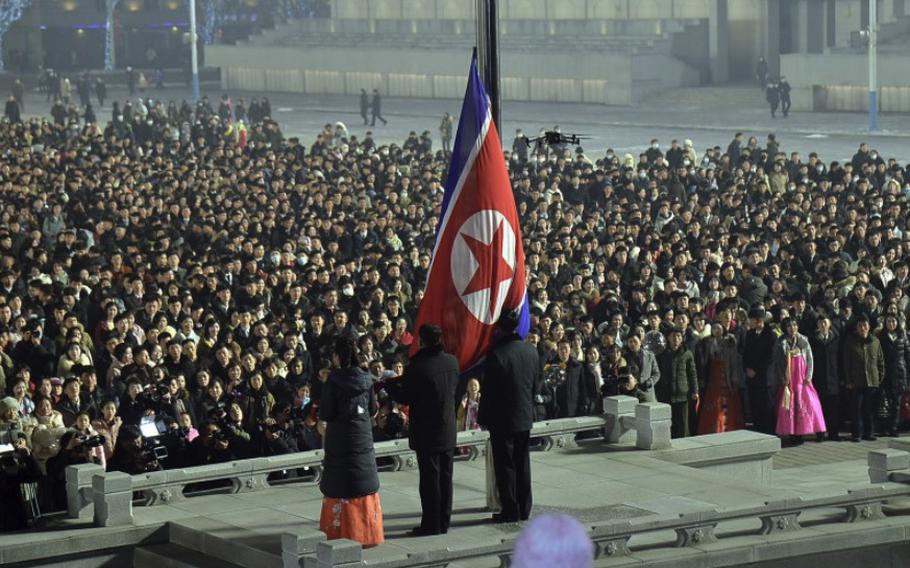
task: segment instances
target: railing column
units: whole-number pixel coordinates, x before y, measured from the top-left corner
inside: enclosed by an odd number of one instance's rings
[[[604,412],[607,416],[606,430],[605,435],[610,443],[625,444],[635,443],[636,433],[634,421],[635,411],[638,400],[633,397],[619,395],[605,398],[604,403]]]
[[[102,475],[95,475],[92,479],[94,510],[94,523],[101,527],[130,525],[133,521],[132,504],[132,477],[124,472],[108,472]]]
[[[901,450],[893,449],[870,450],[867,458],[868,472],[871,483],[884,483],[889,481],[890,474],[894,472],[907,471],[910,467],[910,453]]]
[[[69,518],[78,518],[82,517],[89,518],[92,512],[92,480],[93,476],[104,473],[104,469],[99,465],[91,463],[68,466],[65,471],[66,480],[67,512]]]
[[[320,531],[313,530],[304,532],[294,533],[287,532],[282,534],[281,540],[283,568],[300,568],[304,566],[304,557],[310,555],[314,555],[319,544],[326,541],[326,534]]]
[[[635,407],[636,427],[637,434],[636,439],[636,447],[645,450],[656,450],[667,449],[671,447],[671,409],[669,404],[649,402],[640,404]]]

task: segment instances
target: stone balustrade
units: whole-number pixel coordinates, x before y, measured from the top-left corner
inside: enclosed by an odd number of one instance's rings
[[[112,494],[142,494],[142,499],[135,501],[129,499],[131,505],[151,506],[171,503],[186,499],[188,487],[227,481],[226,493],[244,493],[270,488],[269,476],[277,472],[306,471],[309,475],[303,480],[318,484],[322,474],[323,451],[316,450],[283,455],[248,459],[210,465],[152,472],[131,476],[116,472],[105,473],[98,465],[83,464],[67,468],[68,517],[89,519],[93,513],[97,524],[125,524],[130,522],[131,514],[126,511],[113,512],[112,507],[126,507],[123,498],[113,499]],[[574,446],[576,435],[585,431],[601,435],[614,443],[634,445],[641,449],[658,450],[670,448],[669,405],[656,403],[638,404],[634,397],[617,396],[607,398],[604,415],[555,419],[535,423],[531,431],[531,437],[540,441],[536,449],[543,451]],[[405,439],[375,443],[376,458],[384,464],[390,461],[393,472],[416,468],[416,456]],[[485,454],[489,436],[487,431],[465,431],[458,434],[456,447],[467,450],[464,454],[468,460],[475,460]],[[103,480],[115,475],[110,484]],[[116,491],[110,489],[116,481]]]
[[[712,509],[681,514],[649,516],[588,524],[588,533],[595,545],[595,559],[599,561],[614,560],[622,566],[622,558],[646,549],[648,558],[661,565],[702,566],[705,560],[700,557],[691,563],[686,552],[704,553],[706,546],[722,550],[727,558],[743,558],[745,564],[761,555],[756,547],[775,547],[774,537],[793,538],[787,534],[803,529],[798,518],[816,512],[843,511],[838,515],[826,514],[812,519],[812,535],[804,535],[800,543],[806,554],[831,550],[831,539],[844,540],[847,533],[836,528],[883,520],[882,507],[887,501],[910,498],[910,486],[859,488],[842,494],[812,499],[792,498],[766,502],[760,505],[720,511]],[[325,535],[316,530],[300,534],[285,533],[282,540],[283,568],[328,568],[363,565],[363,554],[361,548],[342,540],[324,542]],[[440,548],[385,562],[369,562],[375,568],[443,566],[455,561],[499,557],[503,566],[509,566],[515,539],[513,535],[503,539],[499,545],[480,546],[467,552],[463,549],[453,550],[440,543]],[[632,539],[659,534],[675,533],[675,540],[668,539],[636,546]],[[831,534],[826,536],[822,527],[832,527]],[[742,526],[756,527],[743,530]]]

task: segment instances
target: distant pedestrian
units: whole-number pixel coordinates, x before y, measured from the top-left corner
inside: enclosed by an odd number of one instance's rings
[[[442,150],[447,153],[451,151],[451,142],[454,118],[447,112],[445,112],[440,125],[440,135],[442,143]]]
[[[369,97],[365,89],[361,89],[360,102],[360,113],[363,119],[365,125],[369,125],[368,114],[370,108],[370,104]]]
[[[780,92],[777,85],[773,83],[769,83],[766,89],[766,100],[769,104],[772,118],[776,117],[776,113],[780,103]]]
[[[387,124],[387,120],[382,116],[381,109],[381,96],[378,89],[374,89],[371,103],[371,107],[372,117],[371,126],[375,126],[377,117],[384,125]]]
[[[100,108],[104,107],[104,102],[106,98],[106,85],[102,77],[98,76],[95,81],[95,92],[98,102],[99,109]]]
[[[20,79],[16,79],[12,86],[12,95],[16,100],[16,101],[19,106],[20,111],[24,111],[24,85]]]
[[[5,116],[9,122],[13,123],[17,123],[21,122],[21,117],[20,108],[18,103],[12,94],[7,101],[5,107]]]
[[[161,89],[165,88],[164,79],[164,72],[160,64],[155,71],[155,89]]]
[[[781,104],[781,109],[784,117],[788,117],[789,112],[791,105],[791,100],[790,95],[791,87],[785,77],[781,77],[778,87]]]
[[[767,62],[763,56],[760,56],[757,63],[756,70],[756,78],[758,81],[762,90],[765,90],[768,84],[769,74],[769,68]]]
[[[135,70],[129,65],[126,70],[126,77],[129,95],[131,97],[135,96],[136,88],[136,83],[137,79]]]
[[[525,164],[528,160],[528,154],[530,146],[530,139],[525,135],[521,129],[516,129],[516,133],[512,145],[512,159],[517,161],[520,164]]]

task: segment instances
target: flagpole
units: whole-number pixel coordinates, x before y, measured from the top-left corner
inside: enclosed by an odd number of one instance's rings
[[[492,119],[498,131],[502,137],[501,118],[501,93],[498,19],[498,0],[476,0],[477,28],[477,47],[479,71],[490,99]]]

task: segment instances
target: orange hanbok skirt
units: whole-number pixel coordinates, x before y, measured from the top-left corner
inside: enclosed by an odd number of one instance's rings
[[[377,492],[361,497],[340,499],[327,497],[323,498],[320,520],[320,530],[326,534],[328,540],[344,538],[359,542],[366,547],[374,546],[384,542],[384,537],[381,506],[379,493]]]

